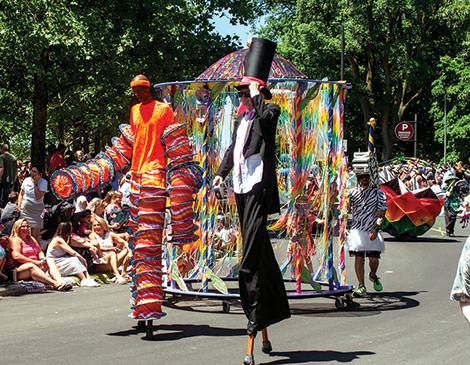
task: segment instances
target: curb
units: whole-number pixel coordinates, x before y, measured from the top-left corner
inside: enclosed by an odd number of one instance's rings
[[[18,284],[11,284],[5,287],[0,287],[0,297],[13,296],[19,296],[24,294],[28,294],[28,293],[27,289],[23,286]]]

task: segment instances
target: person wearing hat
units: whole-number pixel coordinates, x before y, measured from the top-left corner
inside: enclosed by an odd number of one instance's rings
[[[131,168],[131,192],[128,203],[138,209],[131,209],[131,223],[136,221],[137,225],[131,224],[134,235],[134,261],[133,282],[131,286],[133,311],[130,317],[139,321],[147,321],[146,339],[153,339],[153,320],[164,316],[161,306],[163,301],[162,284],[162,269],[161,264],[163,235],[166,201],[166,195],[162,195],[161,191],[166,189],[167,158],[165,154],[168,150],[166,145],[162,140],[162,134],[175,124],[172,108],[168,104],[155,100],[150,91],[150,82],[145,75],[137,75],[131,82],[130,86],[139,103],[131,107],[130,124],[134,139]]]
[[[359,284],[357,288],[353,290],[353,295],[359,297],[364,297],[367,293],[365,285],[365,272],[364,265],[365,257],[369,257],[369,265],[370,271],[368,276],[376,291],[380,291],[383,289],[382,284],[377,276],[377,271],[379,264],[380,255],[385,249],[384,241],[382,236],[379,231],[385,220],[385,214],[388,207],[385,194],[381,189],[372,185],[370,181],[370,168],[363,169],[357,166],[353,166],[357,179],[358,185],[349,191],[349,208],[352,212],[352,224],[349,230],[347,238],[347,245],[350,256],[355,258],[355,271]]]
[[[460,191],[459,185],[455,184],[459,179],[453,174],[451,170],[448,170],[444,175],[443,181],[445,185],[444,187],[445,193],[446,191],[444,202],[444,211],[446,226],[446,235],[449,237],[455,237],[454,231],[455,223],[457,219],[457,214],[460,207],[459,197]]]
[[[239,267],[239,282],[241,303],[248,321],[247,330],[249,337],[248,350],[243,364],[253,364],[253,343],[257,332],[262,330],[263,340],[263,352],[269,353],[272,348],[267,336],[267,327],[291,316],[282,276],[274,254],[266,227],[267,215],[280,212],[279,197],[275,167],[275,144],[276,128],[280,112],[279,106],[273,103],[265,103],[273,97],[267,86],[267,81],[276,46],[274,42],[259,38],[253,38],[245,59],[245,74],[237,88],[243,112],[235,121],[231,144],[226,152],[214,179],[213,186],[220,185],[233,169],[233,184],[240,224],[243,246],[243,257]]]

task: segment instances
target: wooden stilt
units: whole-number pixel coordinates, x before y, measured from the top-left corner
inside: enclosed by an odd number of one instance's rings
[[[266,328],[262,330],[262,338],[263,342],[269,341],[268,340],[267,328]]]
[[[268,338],[267,328],[266,328],[262,330],[262,351],[265,353],[269,353],[272,351],[272,347],[270,342]]]
[[[255,335],[251,334],[253,335],[249,335],[248,345],[247,354],[249,355],[253,355],[254,342],[255,336]]]
[[[247,353],[245,356],[243,364],[246,365],[254,365],[255,363],[254,364],[253,352],[255,335],[251,334],[253,335],[249,335],[248,346]]]
[[[146,330],[146,334],[145,338],[146,340],[150,340],[153,339],[153,320],[148,320],[147,323]]]

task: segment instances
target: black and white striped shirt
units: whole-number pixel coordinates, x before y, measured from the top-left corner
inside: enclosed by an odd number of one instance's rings
[[[365,188],[358,186],[358,187],[351,189],[349,193],[349,205],[353,215],[353,221],[350,229],[355,229],[370,232],[374,229],[378,216],[378,211],[387,211],[387,203],[385,194],[380,188]]]

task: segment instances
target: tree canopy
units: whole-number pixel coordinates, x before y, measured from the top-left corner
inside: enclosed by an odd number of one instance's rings
[[[454,58],[447,56],[442,57],[439,65],[440,77],[433,82],[433,87],[432,92],[435,99],[430,109],[430,113],[435,123],[435,136],[438,141],[443,143],[444,137],[444,114],[446,111],[447,156],[446,160],[454,163],[463,159],[464,156],[469,156],[468,142],[470,138],[470,71],[468,67],[469,61],[469,57],[468,52],[463,52],[462,54]]]
[[[130,0],[86,0],[64,1],[31,0],[27,1],[3,0],[0,6],[0,72],[3,82],[0,86],[0,102],[2,106],[0,121],[2,128],[3,142],[11,141],[19,154],[29,150],[27,140],[31,138],[31,158],[34,163],[44,163],[46,143],[64,142],[72,147],[99,152],[115,133],[119,124],[128,122],[129,111],[133,100],[128,84],[135,74],[145,73],[153,83],[192,79],[222,56],[240,47],[238,37],[222,36],[215,30],[212,20],[215,14],[227,13],[234,23],[246,23],[260,15],[261,9],[256,1],[238,2],[227,0],[206,1]]]
[[[298,66],[311,78],[340,79],[341,26],[333,23],[340,22],[344,25],[345,49],[345,79],[354,85],[345,109],[351,118],[346,121],[346,132],[353,141],[358,125],[362,125],[362,147],[366,145],[367,123],[372,116],[379,122],[378,131],[382,138],[382,159],[389,159],[392,155],[395,127],[400,121],[414,119],[410,112],[431,88],[432,84],[439,76],[440,57],[446,56],[453,58],[461,52],[469,27],[469,2],[465,0],[446,1],[442,0],[402,0],[396,1],[374,0],[340,0],[299,0],[295,2],[279,0],[271,3],[271,14],[259,34],[279,40],[278,52]],[[360,111],[362,123],[356,116]],[[427,116],[422,116],[422,120],[427,121]]]

